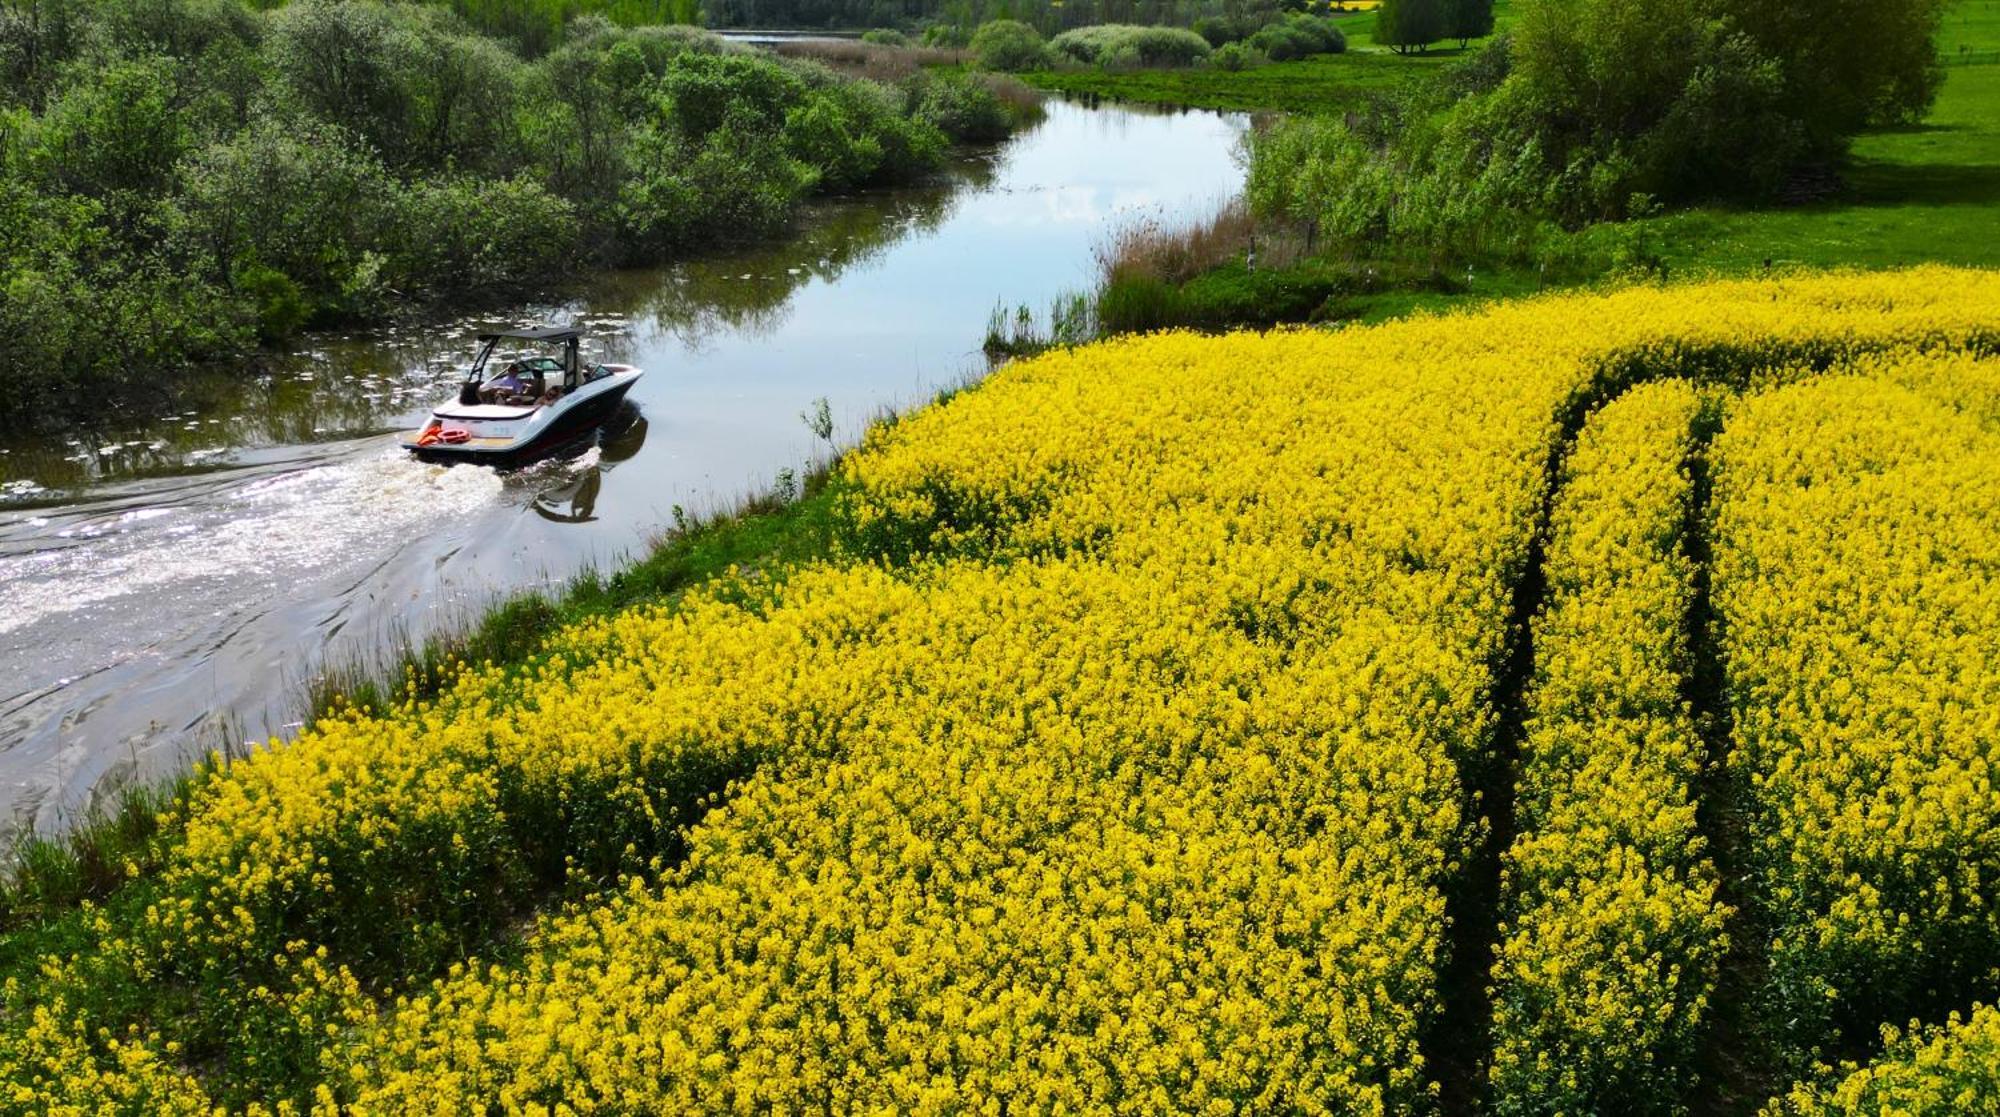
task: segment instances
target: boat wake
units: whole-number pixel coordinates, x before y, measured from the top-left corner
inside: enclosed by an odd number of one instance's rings
[[[382,615],[402,616],[413,602],[452,601],[453,587],[440,571],[493,514],[506,514],[505,480],[488,469],[423,464],[373,436],[277,450],[200,472],[102,487],[69,504],[0,511],[0,673],[16,685],[0,687],[0,839],[31,826],[57,827],[126,780],[184,768],[190,756],[216,748],[239,748],[295,719],[303,666],[324,657],[349,627],[380,625]]]
[[[301,576],[358,561],[394,545],[399,537],[477,510],[497,499],[504,486],[490,470],[424,464],[369,438],[370,453],[355,460],[284,463],[94,494],[92,500],[61,508],[35,510],[0,527],[0,583],[10,587],[8,607],[0,612],[0,636],[140,594],[221,592],[241,599]]]

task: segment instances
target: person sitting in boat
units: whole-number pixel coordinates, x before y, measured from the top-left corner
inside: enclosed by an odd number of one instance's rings
[[[541,398],[545,390],[544,377],[539,369],[518,361],[509,364],[498,376],[487,382],[481,394],[485,402],[497,404],[520,405],[531,405]]]

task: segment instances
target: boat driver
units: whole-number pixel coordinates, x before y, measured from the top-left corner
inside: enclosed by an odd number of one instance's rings
[[[509,364],[499,376],[488,382],[483,393],[489,403],[504,404],[533,403],[543,394],[544,380],[540,372],[517,361]]]

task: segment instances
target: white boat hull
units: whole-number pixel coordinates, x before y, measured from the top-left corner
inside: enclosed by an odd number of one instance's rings
[[[643,371],[629,366],[606,366],[612,373],[586,384],[554,401],[534,406],[447,403],[435,408],[425,426],[400,438],[400,445],[423,458],[441,460],[479,460],[498,462],[532,455],[607,419]]]

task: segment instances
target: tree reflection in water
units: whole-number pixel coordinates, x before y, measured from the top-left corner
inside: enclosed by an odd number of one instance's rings
[[[696,258],[666,268],[624,273],[612,278],[600,293],[601,305],[628,306],[634,319],[647,319],[697,353],[718,334],[767,337],[786,323],[793,295],[814,279],[832,282],[848,270],[878,260],[904,239],[936,231],[951,215],[958,201],[969,191],[990,185],[996,176],[996,154],[988,152],[959,159],[938,181],[921,187],[864,192],[815,204],[803,216],[793,238],[736,249],[725,255]]]
[[[627,360],[624,321],[650,320],[694,350],[721,332],[767,335],[785,323],[791,297],[813,279],[832,281],[849,269],[879,258],[900,241],[938,229],[965,192],[991,184],[996,172],[996,151],[962,156],[928,185],[856,193],[809,206],[790,236],[660,268],[594,275],[584,290],[559,299],[466,314],[449,321],[396,324],[352,333],[309,335],[295,354],[263,354],[248,365],[216,369],[186,378],[178,397],[151,415],[115,410],[97,426],[13,435],[6,443],[5,478],[31,478],[39,489],[63,491],[109,480],[211,469],[245,450],[310,444],[393,430],[417,421],[454,384],[480,329],[499,324],[581,320],[589,336],[592,360]]]

